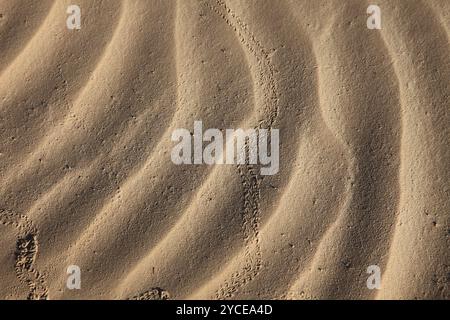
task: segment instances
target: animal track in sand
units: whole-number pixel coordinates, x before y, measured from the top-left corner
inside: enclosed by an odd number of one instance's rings
[[[170,295],[169,292],[163,289],[156,287],[149,290],[130,299],[131,300],[166,300],[170,299]]]
[[[245,247],[245,260],[243,270],[234,272],[229,280],[220,286],[215,295],[215,299],[226,298],[231,298],[238,290],[241,287],[252,280],[257,276],[262,265],[261,251],[259,235],[260,221],[260,185],[263,178],[259,175],[259,170],[256,165],[251,165],[247,164],[237,166],[238,171],[244,192],[242,212],[243,226],[242,225]],[[278,103],[279,99],[275,84],[274,67],[270,60],[269,52],[254,35],[249,29],[247,24],[242,21],[222,0],[217,0],[215,4],[209,2],[205,2],[206,6],[212,11],[222,18],[236,33],[239,40],[247,50],[250,56],[255,60],[258,71],[254,76],[256,86],[260,86],[262,101],[257,102],[257,107],[262,107],[262,115],[257,124],[256,128],[264,128],[271,129],[278,116],[279,108]],[[246,141],[246,147],[248,152],[248,141]]]
[[[26,216],[13,213],[13,212],[1,209],[0,212],[0,223],[5,226],[13,226],[17,232],[17,237],[15,257],[15,270],[17,278],[29,288],[27,299],[32,300],[43,300],[48,298],[48,289],[44,277],[34,266],[38,251],[39,245],[37,239],[37,230]]]

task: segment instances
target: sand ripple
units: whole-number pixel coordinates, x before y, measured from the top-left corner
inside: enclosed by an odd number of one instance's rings
[[[362,1],[249,1],[227,0],[201,1],[77,1],[82,10],[82,29],[74,32],[65,28],[67,1],[1,1],[0,8],[0,220],[1,298],[60,299],[157,299],[178,298],[225,299],[229,298],[296,299],[344,298],[367,299],[450,298],[449,279],[450,187],[450,57],[449,37],[450,5],[447,1],[377,1],[382,10],[382,30],[366,29],[366,3]],[[196,119],[209,128],[280,128],[280,172],[275,176],[260,176],[258,168],[252,165],[176,166],[170,161],[171,133],[175,128],[192,128]],[[82,290],[66,289],[66,267],[77,264],[82,269]],[[366,288],[367,266],[378,265],[383,273],[380,291]]]

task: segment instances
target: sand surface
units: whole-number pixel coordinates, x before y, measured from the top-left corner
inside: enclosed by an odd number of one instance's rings
[[[450,2],[446,0],[376,0],[382,11],[381,30],[366,28],[368,0],[216,1],[0,0],[0,299],[231,299],[450,299]],[[171,133],[177,128],[191,128],[197,119],[209,128],[252,128],[260,124],[280,130],[280,169],[276,175],[262,176],[250,165],[175,165],[171,160]],[[72,3],[81,7],[81,30],[68,30],[66,8]],[[81,289],[68,290],[66,283],[70,264],[81,268]],[[367,267],[376,264],[382,272],[381,289],[369,290]]]

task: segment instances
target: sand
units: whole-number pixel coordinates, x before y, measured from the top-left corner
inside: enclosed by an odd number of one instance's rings
[[[369,0],[205,1],[0,0],[0,299],[435,299],[450,299],[450,44],[450,2],[445,0],[405,1],[377,0],[381,12],[381,29],[367,29]],[[192,129],[195,120],[210,128],[277,128],[280,133],[279,173],[262,177],[252,165],[175,165],[171,160],[171,133],[178,128]],[[81,7],[81,29],[68,30],[66,8],[73,3]],[[81,289],[69,289],[67,267],[74,265],[80,267]],[[375,265],[381,270],[381,287],[369,289],[367,267]]]

